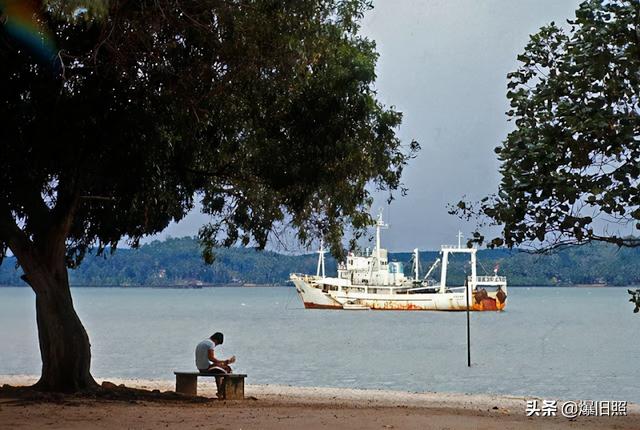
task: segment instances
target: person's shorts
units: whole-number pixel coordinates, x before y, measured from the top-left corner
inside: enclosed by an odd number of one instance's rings
[[[205,370],[200,369],[198,370],[202,373],[219,373],[221,374],[232,373],[231,368],[228,366],[223,367],[215,366],[209,368]]]

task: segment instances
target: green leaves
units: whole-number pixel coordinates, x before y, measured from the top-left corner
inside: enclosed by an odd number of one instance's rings
[[[377,56],[374,43],[358,34],[359,20],[371,4],[365,0],[228,1],[206,0],[183,2],[172,0],[137,1],[65,2],[50,0],[42,12],[58,44],[61,68],[53,73],[35,64],[0,27],[0,114],[5,122],[0,131],[0,144],[7,149],[0,160],[0,196],[28,236],[46,246],[46,229],[53,223],[51,211],[67,196],[74,204],[63,209],[74,216],[67,233],[68,261],[77,264],[90,245],[102,250],[124,238],[135,246],[141,237],[163,230],[170,222],[181,220],[199,198],[212,223],[200,232],[206,259],[212,262],[214,245],[253,244],[263,248],[276,225],[288,225],[305,244],[322,234],[338,254],[347,225],[360,235],[369,222],[370,184],[390,192],[400,189],[402,169],[420,147],[414,142],[405,147],[395,135],[402,114],[379,103],[373,90]],[[42,210],[42,196],[47,194],[48,206]]]
[[[629,246],[640,245],[636,238],[622,238],[606,232],[595,233],[591,223],[600,213],[608,214],[610,222],[625,222],[636,219],[640,202],[639,194],[640,122],[640,7],[636,1],[624,0],[601,1],[589,0],[581,3],[568,33],[551,23],[532,36],[523,53],[518,56],[520,67],[507,75],[507,95],[511,108],[507,114],[516,127],[496,151],[502,163],[500,170],[502,177],[496,200],[478,203],[477,212],[504,226],[505,245],[510,247],[530,241],[549,246],[593,240],[601,240]]]
[[[71,22],[78,21],[83,21],[104,20],[108,15],[111,3],[116,3],[109,0],[45,0],[43,3],[44,8],[51,13],[63,19]]]

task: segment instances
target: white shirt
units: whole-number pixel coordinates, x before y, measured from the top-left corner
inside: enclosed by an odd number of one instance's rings
[[[215,343],[209,339],[205,339],[198,344],[195,351],[195,357],[196,367],[200,370],[207,370],[212,363],[209,359],[208,354],[209,350],[214,350],[215,346]]]

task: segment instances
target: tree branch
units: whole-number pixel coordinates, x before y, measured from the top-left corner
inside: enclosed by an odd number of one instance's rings
[[[35,283],[32,285],[28,280],[29,270],[39,270],[36,268],[40,267],[40,261],[35,251],[33,244],[23,230],[19,228],[8,206],[5,202],[0,201],[0,241],[6,243],[16,257],[25,274],[22,279],[34,288],[38,288],[39,284]]]

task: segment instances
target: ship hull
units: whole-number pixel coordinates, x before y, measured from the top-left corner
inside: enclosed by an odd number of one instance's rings
[[[334,291],[322,287],[317,277],[307,276],[295,276],[291,278],[306,308],[311,309],[345,309],[345,305],[358,305],[375,310],[405,310],[428,311],[467,311],[467,300],[464,292],[403,294],[397,293],[386,294],[346,291],[341,289]],[[475,311],[503,311],[506,305],[506,298],[500,301],[495,292],[487,292],[479,297],[472,292],[469,298],[470,310]],[[378,288],[389,290],[388,286]],[[377,288],[371,285],[370,289]]]
[[[329,295],[323,292],[322,289],[313,286],[312,280],[308,277],[304,277],[292,276],[291,279],[297,291],[303,302],[305,308],[310,309],[342,309],[343,305]]]

